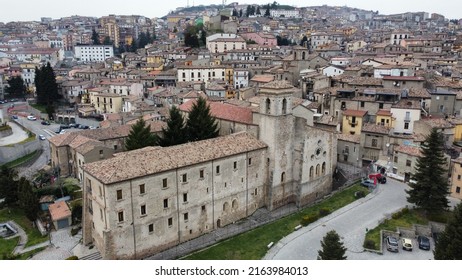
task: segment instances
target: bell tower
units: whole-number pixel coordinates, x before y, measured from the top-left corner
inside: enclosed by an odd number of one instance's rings
[[[293,161],[294,139],[294,117],[292,114],[292,99],[296,89],[286,81],[274,81],[260,87],[260,109],[259,132],[259,138],[268,145],[267,172],[267,185],[268,203],[269,209],[274,209],[291,202],[296,202],[296,194],[293,179]]]

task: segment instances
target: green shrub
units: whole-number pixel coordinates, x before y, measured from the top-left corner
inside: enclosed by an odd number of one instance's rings
[[[67,260],[78,260],[80,259],[76,256],[71,256],[66,259]]]
[[[306,226],[311,223],[312,223],[319,219],[318,215],[305,215],[307,216],[303,216],[301,222],[299,223],[303,226]]]
[[[77,228],[72,228],[71,231],[71,235],[74,236],[80,231],[81,227],[75,227]]]
[[[365,192],[363,191],[358,191],[356,192],[355,193],[355,198],[357,199],[365,197]]]
[[[323,217],[329,215],[331,211],[329,210],[331,209],[326,208],[322,208],[320,209],[319,210],[319,217]]]
[[[364,242],[363,247],[367,249],[373,249],[374,251],[375,247],[375,242],[373,240],[367,239]]]

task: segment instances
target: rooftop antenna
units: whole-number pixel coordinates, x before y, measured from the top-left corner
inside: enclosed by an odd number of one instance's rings
[[[187,6],[189,9],[189,0],[187,0]]]

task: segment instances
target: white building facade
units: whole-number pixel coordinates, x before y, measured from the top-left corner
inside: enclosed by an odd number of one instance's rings
[[[81,46],[75,46],[75,58],[78,60],[88,62],[102,62],[109,58],[113,57],[114,53],[113,46],[107,45],[83,45]]]

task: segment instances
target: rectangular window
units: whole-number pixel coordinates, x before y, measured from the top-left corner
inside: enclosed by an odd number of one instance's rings
[[[163,202],[163,204],[164,208],[168,208],[168,199],[164,199]]]
[[[141,217],[142,216],[146,215],[146,205],[141,205],[140,210]]]
[[[251,166],[252,162],[252,158],[249,158],[248,161],[248,165]]]
[[[173,224],[173,218],[168,218],[168,225],[170,228]]]
[[[185,173],[186,174],[182,174],[182,182],[185,183],[187,182],[187,174]]]
[[[116,145],[114,145],[114,150],[117,150],[118,146]]]
[[[121,200],[123,198],[122,194],[122,190],[117,190],[116,195],[117,193],[117,200]]]
[[[365,104],[364,100],[363,102],[362,100],[360,104],[361,108],[364,108]]]
[[[183,202],[188,202],[188,194],[187,193],[183,193]]]
[[[140,194],[145,194],[145,184],[140,184],[139,186]]]
[[[118,214],[118,222],[123,222],[124,220],[124,212],[123,211],[119,211]]]
[[[167,188],[168,184],[167,186],[167,178],[164,178],[163,181],[163,187],[164,189]]]
[[[410,167],[411,165],[411,160],[406,160],[406,166]]]
[[[461,175],[457,175],[457,179],[460,180],[461,180]]]
[[[233,166],[234,169],[237,169],[237,161],[234,161]]]
[[[398,161],[398,157],[396,155],[394,158],[394,162],[397,163]]]
[[[460,187],[456,187],[456,193],[460,194],[460,190],[461,188]]]
[[[379,103],[379,109],[383,109],[383,105],[385,105],[383,103]]]
[[[149,233],[155,232],[154,231],[154,225],[153,224],[149,224],[148,227]]]
[[[202,168],[199,173],[200,173],[199,176],[200,174],[200,179],[204,179],[204,171]]]
[[[409,124],[410,123],[406,122],[404,124],[404,129],[409,129]]]
[[[204,212],[206,211],[206,206],[204,205],[201,206],[201,211]]]
[[[189,217],[188,213],[184,213],[183,215],[185,223],[186,222],[187,222]]]
[[[220,165],[216,166],[216,174],[219,174],[220,172],[220,166],[218,166]]]
[[[378,143],[377,139],[372,139],[372,147],[377,147],[377,141]]]

